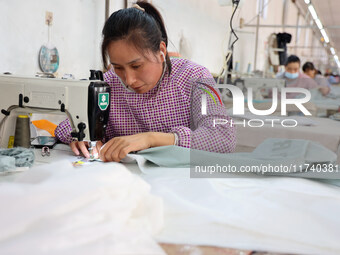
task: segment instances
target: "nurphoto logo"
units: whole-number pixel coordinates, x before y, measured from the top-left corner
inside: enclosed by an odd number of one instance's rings
[[[311,99],[311,94],[309,90],[303,88],[291,87],[288,88],[281,88],[280,95],[278,88],[272,88],[272,104],[270,108],[266,110],[261,110],[255,109],[253,102],[253,92],[252,88],[247,88],[247,103],[249,111],[253,114],[259,116],[267,116],[273,114],[277,109],[279,95],[281,99],[281,116],[287,116],[287,105],[295,105],[305,116],[309,116],[312,114],[302,105]],[[199,87],[204,92],[201,96],[201,115],[207,115],[207,95],[209,95],[217,106],[217,103],[213,95],[214,93],[223,107],[224,107],[221,99],[215,88],[220,88],[227,89],[231,92],[233,100],[233,115],[242,117],[245,113],[245,97],[241,89],[233,85],[222,85],[213,87],[202,83],[199,84],[205,85],[208,89]],[[294,119],[256,119],[244,120],[240,122],[219,118],[215,118],[213,122],[214,127],[218,125],[229,125],[231,126],[243,124],[245,126],[247,125],[251,127],[262,127],[265,121],[271,123],[273,128],[275,123],[280,122],[283,127],[295,127],[299,123]],[[286,96],[290,93],[300,93],[302,97],[291,99]],[[212,94],[209,90],[213,92]]]

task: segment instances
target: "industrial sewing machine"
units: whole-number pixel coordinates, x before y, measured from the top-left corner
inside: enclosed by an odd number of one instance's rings
[[[79,141],[89,141],[90,146],[95,146],[96,141],[101,140],[104,136],[109,115],[110,103],[110,88],[108,84],[103,81],[103,74],[99,71],[91,70],[90,80],[70,80],[50,78],[44,78],[28,77],[8,75],[0,75],[0,108],[1,112],[0,119],[0,148],[7,148],[8,144],[9,138],[14,136],[16,117],[20,114],[28,114],[38,112],[60,114],[65,114],[65,119],[69,118],[71,125],[73,129],[72,136]]]

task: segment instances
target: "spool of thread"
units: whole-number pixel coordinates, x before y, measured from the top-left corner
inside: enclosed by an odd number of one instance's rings
[[[247,73],[250,74],[251,72],[251,63],[248,63],[247,69]]]
[[[235,62],[235,66],[234,71],[237,72],[239,71],[239,62]]]
[[[19,115],[16,120],[16,124],[14,140],[14,147],[19,147],[30,148],[30,121],[28,116],[26,115]]]

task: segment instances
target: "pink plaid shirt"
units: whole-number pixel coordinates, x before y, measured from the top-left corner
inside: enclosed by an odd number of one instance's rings
[[[108,141],[114,137],[131,135],[144,132],[153,132],[176,133],[178,137],[178,145],[184,147],[222,153],[233,152],[235,145],[235,128],[229,125],[214,125],[213,121],[217,118],[227,120],[229,124],[231,119],[227,114],[225,107],[215,103],[211,97],[207,94],[207,114],[202,116],[201,109],[201,96],[205,91],[197,88],[203,87],[207,90],[210,90],[199,82],[215,86],[213,78],[207,69],[188,60],[182,59],[171,59],[172,66],[171,75],[166,71],[161,79],[155,87],[146,93],[140,94],[127,90],[114,72],[110,71],[104,74],[105,81],[111,86],[111,100],[109,121],[107,127],[105,140]],[[68,119],[59,124],[55,132],[56,137],[61,141],[65,143],[69,143],[73,140],[70,134],[72,129]],[[219,102],[216,96],[216,102]]]

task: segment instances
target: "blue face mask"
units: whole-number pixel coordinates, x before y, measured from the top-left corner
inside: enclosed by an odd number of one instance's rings
[[[285,77],[289,79],[297,79],[299,75],[299,73],[297,72],[295,73],[285,72]]]

